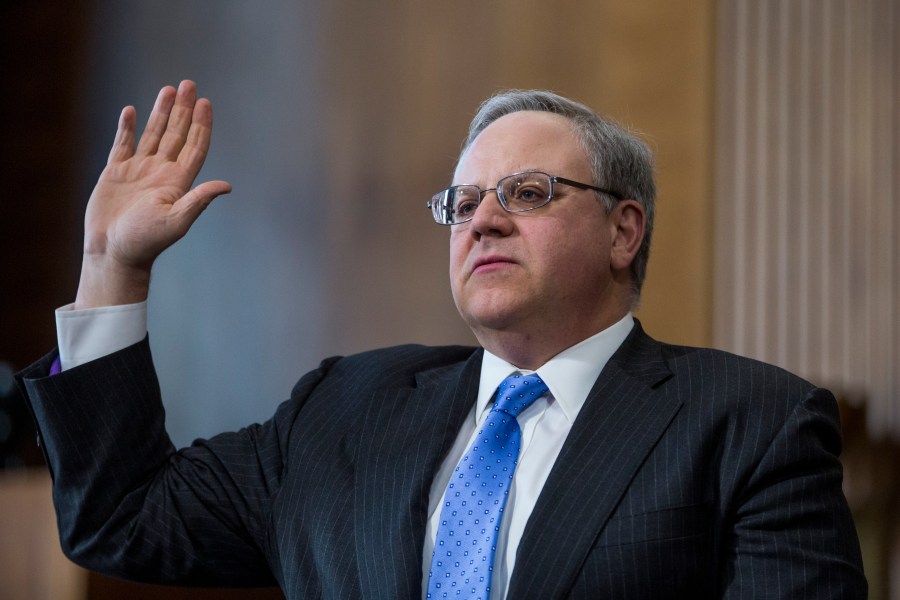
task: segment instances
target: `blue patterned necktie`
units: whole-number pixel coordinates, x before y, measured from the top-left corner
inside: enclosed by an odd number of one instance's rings
[[[548,387],[536,373],[526,376],[515,374],[506,378],[499,386],[494,406],[468,452],[464,455],[453,474],[447,488],[436,537],[426,598],[434,599],[451,598],[488,600],[495,552],[502,516],[520,451],[521,431],[516,418],[523,410],[547,391]]]

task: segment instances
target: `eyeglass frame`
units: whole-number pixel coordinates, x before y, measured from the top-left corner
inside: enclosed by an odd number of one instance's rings
[[[610,195],[618,201],[623,199],[619,194],[607,189],[558,176],[551,175],[543,171],[537,170],[527,170],[510,174],[499,179],[495,187],[483,189],[474,184],[460,184],[448,187],[435,193],[426,203],[426,207],[431,209],[433,218],[437,224],[449,226],[464,224],[474,219],[475,211],[467,219],[450,223],[439,220],[435,212],[436,205],[432,204],[437,196],[444,194],[456,188],[465,187],[473,187],[479,191],[478,209],[483,201],[485,195],[491,191],[495,191],[499,203],[506,212],[513,213],[520,213],[529,212],[546,206],[554,199],[553,184],[558,183],[584,190],[592,190]],[[550,183],[547,199],[541,204],[527,208],[514,210],[509,208],[507,201],[501,190],[501,183],[510,178],[529,174],[539,174],[547,177]]]

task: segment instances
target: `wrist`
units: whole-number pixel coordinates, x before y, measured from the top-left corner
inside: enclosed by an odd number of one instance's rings
[[[136,303],[146,301],[148,297],[150,280],[150,269],[138,268],[124,265],[104,255],[84,254],[78,290],[73,308],[77,310]]]

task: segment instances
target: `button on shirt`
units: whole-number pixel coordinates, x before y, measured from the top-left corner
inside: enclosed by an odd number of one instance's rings
[[[568,434],[594,383],[609,359],[624,341],[634,326],[633,316],[629,313],[617,323],[555,356],[536,371],[547,384],[550,391],[517,416],[523,435],[519,461],[513,480],[498,538],[490,600],[505,599],[515,561],[517,549],[527,522]],[[56,316],[61,368],[65,370],[106,355],[141,341],[147,332],[147,304],[143,303],[74,311],[70,304],[57,310]],[[519,369],[485,350],[483,357],[478,397],[452,447],[434,478],[429,497],[429,518],[424,541],[423,564],[423,598],[427,589],[427,581],[444,492],[457,464],[474,440],[492,406],[496,389],[505,378],[516,371],[526,374],[532,372]]]

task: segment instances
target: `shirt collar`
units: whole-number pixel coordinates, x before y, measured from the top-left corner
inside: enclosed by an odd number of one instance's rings
[[[584,403],[590,390],[609,359],[622,344],[634,326],[633,314],[629,312],[619,321],[602,331],[566,349],[538,368],[537,372],[548,386],[552,398],[559,403],[568,420],[573,422]],[[488,406],[501,382],[511,374],[518,371],[526,374],[532,372],[518,368],[486,350],[483,355],[480,382],[475,414],[477,421]]]

